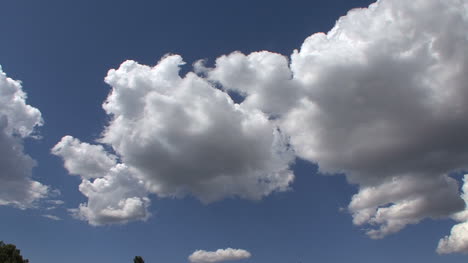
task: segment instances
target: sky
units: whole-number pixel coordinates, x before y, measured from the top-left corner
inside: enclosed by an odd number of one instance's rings
[[[38,1],[15,0],[0,3],[0,191],[0,240],[15,244],[30,262],[132,262],[133,256],[142,256],[146,262],[185,262],[198,263],[233,262],[258,263],[301,262],[348,263],[399,262],[450,263],[465,262],[468,251],[468,148],[468,32],[468,1],[464,0],[365,0],[218,1],[101,0],[63,1],[54,0]]]

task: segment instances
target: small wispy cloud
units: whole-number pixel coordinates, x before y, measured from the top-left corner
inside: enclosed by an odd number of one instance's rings
[[[58,208],[64,204],[65,202],[62,200],[57,200],[51,199],[53,200],[46,200],[45,204],[46,203],[47,204],[46,207],[43,208],[46,210],[53,210]]]
[[[43,217],[56,221],[62,220],[60,217],[48,214],[45,214],[41,216],[43,216]]]
[[[191,254],[188,258],[190,262],[195,263],[212,263],[233,260],[239,260],[246,259],[251,257],[251,253],[245,250],[241,249],[236,249],[228,248],[226,249],[220,249],[213,251],[197,250]]]
[[[48,200],[47,202],[54,205],[61,205],[65,203],[64,201],[60,200]]]

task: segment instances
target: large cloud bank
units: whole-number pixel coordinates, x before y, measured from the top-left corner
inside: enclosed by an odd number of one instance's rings
[[[468,58],[468,17],[466,1],[378,1],[366,9],[353,10],[339,20],[334,28],[326,34],[315,34],[306,39],[301,48],[292,54],[289,75],[287,65],[278,53],[260,52],[247,55],[236,53],[218,58],[213,69],[203,69],[210,79],[218,82],[227,90],[234,90],[245,96],[244,105],[278,116],[281,129],[290,137],[297,156],[318,164],[322,173],[345,173],[349,181],[360,186],[359,192],[353,197],[349,207],[355,224],[367,226],[369,237],[380,238],[427,218],[445,218],[465,207],[458,193],[458,182],[447,174],[468,168],[468,118]]]
[[[463,209],[464,205],[457,192],[458,186],[455,180],[447,176],[449,172],[466,169],[468,165],[468,141],[465,135],[468,131],[468,77],[468,43],[466,29],[468,25],[467,1],[394,1],[378,1],[367,9],[354,10],[339,20],[336,25],[327,35],[316,34],[306,39],[300,50],[292,54],[291,69],[303,92],[301,99],[284,117],[282,126],[289,136],[298,156],[318,163],[321,171],[329,173],[342,172],[347,174],[349,181],[360,185],[360,191],[353,198],[349,208],[353,215],[355,224],[373,226],[367,233],[374,238],[379,238],[402,229],[405,225],[416,223],[427,217],[437,218],[446,216]]]
[[[188,258],[190,262],[195,263],[213,263],[225,261],[247,259],[251,257],[251,253],[245,250],[241,249],[236,249],[229,248],[225,249],[220,249],[213,251],[197,250],[191,254]]]
[[[30,156],[24,153],[23,140],[29,137],[34,137],[34,130],[43,123],[40,111],[38,109],[26,104],[26,94],[22,89],[21,82],[7,77],[0,66],[0,205],[10,205],[21,208],[26,208],[33,207],[35,202],[40,199],[46,197],[49,190],[48,187],[32,179],[32,170],[36,163]]]
[[[257,200],[275,191],[287,190],[294,177],[289,167],[295,156],[318,164],[321,172],[327,174],[344,173],[351,183],[359,185],[359,192],[353,197],[349,207],[355,225],[364,226],[370,238],[381,238],[427,218],[447,218],[464,209],[465,204],[460,196],[457,182],[449,173],[468,169],[468,74],[468,2],[457,0],[381,0],[364,9],[353,10],[338,20],[331,32],[314,34],[306,39],[299,50],[294,51],[289,60],[282,55],[265,51],[245,55],[237,52],[218,58],[213,69],[196,62],[194,72],[182,77],[178,74],[182,59],[177,55],[166,56],[154,67],[143,66],[131,61],[124,62],[119,69],[109,71],[106,81],[113,89],[103,106],[111,118],[99,142],[112,148],[114,156],[100,148],[101,156],[111,156],[112,164],[106,167],[80,159],[70,161],[66,154],[56,153],[64,158],[67,169],[86,178],[93,177],[97,169],[110,170],[99,174],[113,177],[109,171],[116,165],[123,165],[134,180],[140,182],[147,191],[163,197],[192,194],[207,203],[231,196]],[[440,252],[468,252],[467,249],[445,249],[461,227],[453,228],[451,238],[444,239],[439,247]],[[227,91],[236,92],[245,98],[240,104],[233,103]],[[89,212],[80,214],[89,220],[98,212],[90,207],[91,200],[86,206]],[[70,163],[76,161],[82,172],[74,172]],[[118,209],[114,203],[105,208]],[[101,196],[108,194],[96,189]]]

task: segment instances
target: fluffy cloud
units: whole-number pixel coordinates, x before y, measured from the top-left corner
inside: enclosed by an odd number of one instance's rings
[[[408,176],[403,177],[394,177],[376,186],[362,186],[358,194],[354,195],[349,206],[354,218],[353,222],[357,225],[363,225],[367,223],[380,226],[380,229],[371,229],[366,233],[372,238],[381,238],[388,234],[394,233],[400,230],[407,225],[417,223],[423,219],[428,217],[435,218],[441,218],[446,217],[456,211],[463,209],[464,205],[458,194],[458,184],[455,180],[447,176],[428,177]]]
[[[466,206],[465,210],[454,215],[453,214],[453,218],[461,223],[458,224],[453,227],[450,234],[439,241],[437,252],[441,254],[452,253],[468,253],[468,175],[465,175],[464,178],[463,192],[462,197],[465,202]]]
[[[52,153],[63,158],[65,167],[71,174],[79,174],[84,180],[79,189],[90,200],[74,212],[81,218],[95,224],[122,222],[146,217],[147,213],[142,213],[150,200],[134,195],[148,192],[163,197],[181,197],[187,194],[194,195],[204,202],[211,202],[232,196],[258,200],[274,191],[286,191],[294,177],[288,166],[294,160],[294,154],[288,144],[288,139],[273,122],[269,120],[267,115],[256,109],[252,109],[235,104],[228,95],[197,75],[190,73],[183,78],[179,76],[179,67],[184,63],[179,55],[166,56],[153,68],[130,61],[125,62],[116,70],[110,70],[105,80],[113,89],[103,106],[111,119],[99,142],[112,147],[117,156],[106,152],[103,146],[83,143],[69,136],[65,136],[53,149]],[[118,192],[108,191],[120,188],[127,190]]]
[[[143,182],[134,176],[126,165],[117,163],[115,155],[106,153],[103,147],[99,145],[91,145],[80,141],[70,136],[64,136],[61,141],[54,146],[52,153],[61,157],[64,161],[66,169],[72,174],[81,176],[82,182],[78,189],[88,198],[88,202],[80,205],[79,208],[70,210],[76,218],[87,221],[92,225],[99,225],[115,223],[124,223],[135,220],[146,220],[151,214],[146,210],[150,204]]]
[[[468,168],[468,141],[465,136],[468,132],[468,89],[466,85],[468,81],[468,41],[465,29],[468,25],[466,2],[451,0],[410,1],[394,0],[377,2],[366,9],[353,10],[339,20],[334,28],[327,34],[315,34],[306,39],[301,48],[292,55],[291,66],[294,78],[300,85],[304,94],[298,104],[288,112],[281,126],[291,137],[292,144],[300,157],[318,163],[323,173],[346,173],[350,182],[360,184],[360,192],[354,197],[350,207],[356,224],[368,223],[376,227],[368,232],[371,237],[377,238],[399,230],[408,224],[415,223],[426,217],[446,217],[464,208],[463,203],[457,197],[457,183],[445,175],[451,172]]]
[[[359,193],[354,196],[349,207],[356,225],[367,225],[369,237],[378,238],[400,230],[407,225],[416,223],[427,217],[436,218],[447,217],[464,208],[463,201],[459,198],[457,181],[447,176],[450,172],[468,169],[468,141],[465,136],[468,132],[468,87],[468,40],[466,32],[468,17],[466,1],[419,0],[410,2],[402,0],[383,0],[373,4],[368,8],[352,10],[338,21],[331,32],[314,34],[306,39],[301,48],[292,54],[289,71],[285,57],[264,51],[245,55],[236,53],[218,58],[214,68],[201,70],[213,81],[220,83],[224,90],[234,90],[246,97],[242,105],[259,109],[277,119],[282,130],[290,137],[297,156],[318,164],[322,173],[331,174],[344,173],[350,182],[360,185]]]
[[[294,85],[296,83],[291,81],[292,73],[289,67],[287,58],[279,54],[265,51],[260,52],[254,52],[248,55],[236,52],[226,56],[222,56],[217,59],[215,68],[210,69],[203,68],[202,72],[207,73],[209,79],[216,82],[220,83],[225,90],[230,91],[234,91],[246,97],[241,106],[255,109],[259,109],[275,118],[289,109],[299,97],[298,86]],[[200,64],[195,64],[195,70],[200,71]]]
[[[79,175],[87,179],[104,177],[109,170],[116,165],[116,158],[113,154],[108,154],[101,145],[92,145],[87,143],[83,143],[76,139],[70,136],[65,136],[59,143],[54,146],[52,153],[63,158],[65,167],[69,172],[70,174]]]
[[[452,227],[451,234],[447,236],[440,240],[437,248],[437,252],[441,254],[456,253],[468,253],[468,222],[464,222],[456,225]]]
[[[188,258],[190,262],[197,263],[210,263],[226,261],[231,260],[239,260],[246,259],[251,257],[251,253],[245,250],[241,249],[236,249],[229,248],[225,249],[219,249],[213,252],[209,251],[201,250],[197,250],[191,254]]]
[[[48,191],[48,187],[32,179],[32,170],[36,163],[30,156],[24,153],[23,139],[29,137],[34,137],[33,133],[35,128],[43,124],[40,111],[26,103],[26,94],[24,93],[20,82],[7,77],[0,67],[0,172],[0,205],[12,205],[21,208],[26,208],[34,206],[34,202],[47,196]]]
[[[196,196],[205,202],[215,201],[228,196],[238,196],[250,199],[259,199],[275,190],[286,190],[294,177],[288,167],[294,157],[286,138],[274,123],[270,122],[267,116],[258,110],[245,108],[233,102],[227,94],[215,88],[205,80],[190,72],[182,79],[178,73],[183,62],[180,56],[174,55],[164,58],[153,68],[130,61],[123,63],[119,69],[110,71],[105,81],[114,88],[104,104],[105,111],[113,117],[102,138],[102,142],[112,146],[124,163],[136,169],[147,184],[150,191],[161,196],[182,196],[189,193]]]
[[[293,54],[291,65],[295,79],[301,83],[305,96],[285,120],[284,127],[288,130],[299,156],[319,162],[323,171],[336,172],[346,171],[351,174],[351,181],[371,183],[384,177],[408,174],[420,174],[439,175],[451,170],[465,168],[468,151],[466,141],[463,135],[468,129],[468,124],[463,121],[468,110],[466,80],[467,43],[465,29],[467,17],[459,1],[394,1],[379,1],[368,9],[354,10],[338,21],[336,26],[327,35],[316,34],[306,39],[301,49]],[[298,125],[296,119],[307,121],[304,125]]]
[[[136,220],[146,220],[150,215],[147,209],[151,201],[146,197],[146,193],[142,182],[134,178],[125,165],[120,164],[110,170],[108,174],[102,178],[98,178],[93,181],[83,180],[78,189],[88,198],[88,202],[80,205],[79,208],[70,210],[76,218],[87,221],[92,225],[100,225],[116,223],[124,223]]]
[[[446,218],[464,209],[464,204],[458,193],[458,182],[448,175],[452,172],[468,169],[468,123],[465,118],[468,114],[468,40],[466,32],[468,25],[468,2],[456,0],[381,0],[366,8],[353,10],[338,20],[331,32],[314,34],[306,39],[299,50],[294,51],[290,60],[279,54],[263,51],[246,55],[237,52],[218,58],[213,68],[207,68],[200,62],[196,63],[194,72],[182,77],[178,73],[183,61],[179,55],[166,56],[153,68],[130,61],[124,62],[119,69],[109,71],[106,81],[113,89],[103,106],[111,118],[99,142],[112,148],[115,156],[103,151],[103,147],[90,144],[83,157],[100,152],[99,156],[109,161],[86,167],[87,171],[79,171],[84,178],[93,178],[111,168],[119,160],[131,176],[141,181],[147,191],[162,197],[191,194],[208,203],[230,196],[238,196],[249,199],[259,199],[273,192],[287,190],[294,177],[289,167],[295,156],[318,164],[323,174],[345,174],[350,182],[359,186],[359,192],[353,196],[349,208],[355,224],[368,228],[367,234],[373,238],[381,238],[427,218]],[[245,97],[241,103],[235,104],[227,94],[232,91]],[[456,238],[463,228],[457,225],[452,231],[452,237]],[[68,169],[86,169],[80,166],[73,168],[63,155]]]

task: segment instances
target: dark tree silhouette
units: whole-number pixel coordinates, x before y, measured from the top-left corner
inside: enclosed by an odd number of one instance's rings
[[[3,263],[29,263],[29,260],[23,258],[20,254],[20,250],[17,249],[15,245],[11,244],[6,244],[2,241],[0,241],[0,262]]]
[[[134,261],[134,263],[144,263],[144,262],[143,258],[139,256],[135,256]]]

